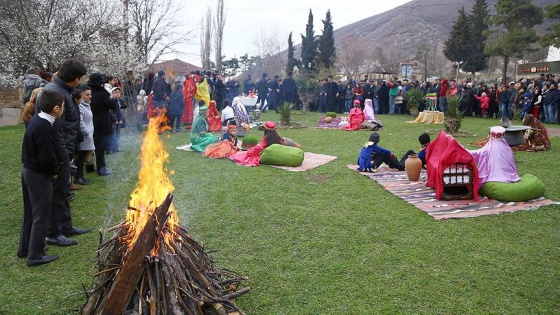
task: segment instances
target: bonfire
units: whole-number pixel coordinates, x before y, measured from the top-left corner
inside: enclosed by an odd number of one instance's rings
[[[240,283],[247,279],[230,271],[217,269],[204,251],[203,247],[190,236],[186,228],[180,225],[178,216],[172,201],[174,188],[166,173],[165,164],[169,156],[158,136],[158,130],[165,119],[165,115],[159,115],[151,119],[143,141],[138,186],[133,190],[124,222],[110,228],[109,232],[114,231],[114,236],[106,242],[101,238],[97,256],[97,283],[87,294],[87,302],[81,309],[81,314],[237,314],[244,314],[234,303],[234,299],[248,292],[251,288],[245,287],[240,288]]]

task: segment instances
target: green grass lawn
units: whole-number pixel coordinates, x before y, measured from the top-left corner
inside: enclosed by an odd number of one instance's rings
[[[560,206],[554,205],[535,210],[465,219],[437,221],[418,209],[394,196],[366,177],[347,169],[345,165],[355,163],[361,146],[368,140],[369,132],[313,129],[319,114],[295,112],[292,121],[307,125],[302,129],[279,129],[280,134],[298,141],[307,151],[338,156],[338,160],[306,172],[291,172],[264,166],[252,168],[234,165],[231,161],[207,159],[196,153],[179,151],[175,147],[189,142],[187,132],[161,136],[171,154],[167,171],[175,171],[170,177],[175,187],[174,202],[183,226],[191,228],[191,234],[204,245],[220,268],[226,268],[251,278],[247,283],[253,290],[237,300],[238,305],[249,314],[560,314]],[[20,174],[21,143],[24,126],[0,127],[0,210],[0,314],[76,314],[85,300],[82,287],[91,288],[95,266],[93,261],[100,236],[98,232],[75,237],[79,244],[68,248],[51,246],[47,253],[61,255],[58,260],[45,266],[30,268],[16,255],[22,209]],[[71,203],[74,225],[99,231],[123,220],[129,196],[136,184],[141,136],[129,128],[121,141],[124,152],[108,156],[108,165],[115,172],[110,176],[100,177],[89,174],[92,184],[77,192],[76,200]],[[551,151],[535,153],[515,152],[519,174],[531,173],[539,177],[547,186],[546,197],[560,201],[559,163],[560,139],[554,137]],[[418,149],[417,136],[424,131],[436,132],[443,126],[406,124],[412,117],[382,115],[385,130],[380,131],[382,146],[390,149],[399,157],[409,148]],[[456,138],[468,148],[476,148],[469,143],[484,137],[496,120],[469,118],[463,120],[462,130],[473,136]],[[264,119],[278,120],[278,114],[266,113]],[[250,131],[260,136],[262,131]]]

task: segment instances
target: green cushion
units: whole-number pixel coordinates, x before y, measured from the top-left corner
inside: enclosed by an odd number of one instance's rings
[[[487,182],[481,186],[479,192],[489,198],[501,201],[523,201],[537,198],[545,194],[546,188],[543,182],[535,176],[531,174],[524,174],[519,181],[515,183],[493,182]]]
[[[301,165],[304,159],[304,151],[299,148],[277,144],[273,144],[264,149],[260,157],[260,163],[266,165],[289,166],[297,167]]]

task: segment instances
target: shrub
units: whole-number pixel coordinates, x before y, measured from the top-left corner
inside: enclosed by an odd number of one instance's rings
[[[243,144],[255,144],[259,143],[260,138],[253,134],[248,134],[243,137]]]
[[[451,133],[456,133],[459,129],[461,125],[461,121],[463,116],[463,111],[460,110],[460,105],[462,101],[463,97],[453,96],[447,96],[447,108],[445,112],[444,123],[446,132]]]
[[[337,116],[336,112],[327,112],[325,115],[328,117],[336,118]]]
[[[293,104],[292,103],[284,102],[279,107],[279,111],[281,116],[280,120],[281,124],[285,125],[289,125],[291,120],[291,112]]]

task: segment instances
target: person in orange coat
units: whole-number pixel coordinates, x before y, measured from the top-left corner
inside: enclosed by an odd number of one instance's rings
[[[209,104],[207,114],[209,129],[210,132],[214,132],[221,131],[222,129],[221,117],[220,116],[216,106],[216,101],[212,100],[211,100]]]
[[[365,120],[365,115],[363,112],[360,107],[360,102],[357,98],[355,101],[354,99],[354,106],[355,107],[350,110],[349,120],[349,124],[343,127],[344,130],[360,130],[360,126]]]
[[[196,92],[196,86],[194,78],[195,77],[194,73],[191,73],[184,82],[183,87],[183,98],[185,106],[184,109],[183,114],[181,118],[181,123],[186,124],[186,129],[190,129],[194,118],[193,116],[194,110],[193,99]]]

